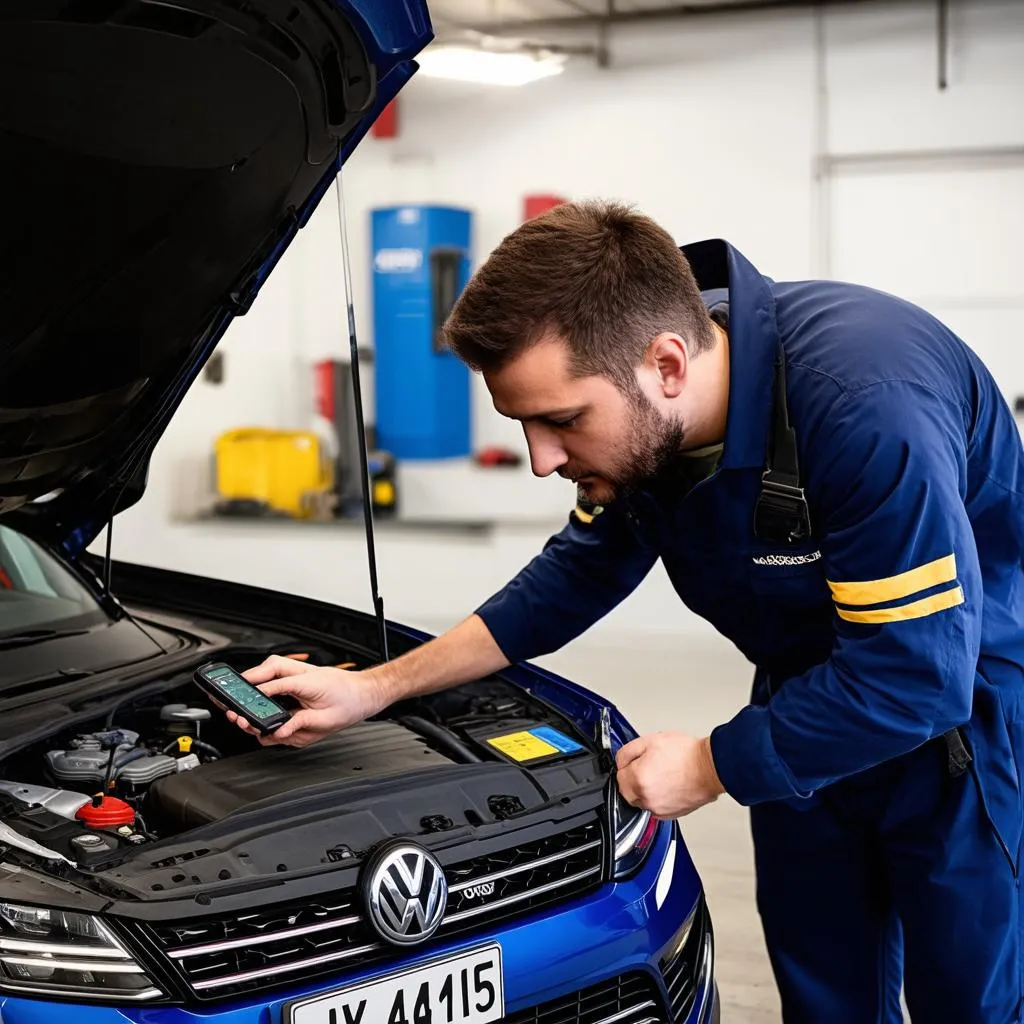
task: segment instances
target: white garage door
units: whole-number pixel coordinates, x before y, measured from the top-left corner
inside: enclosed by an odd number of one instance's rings
[[[1024,394],[1024,156],[1009,154],[999,159],[977,160],[948,158],[866,166],[834,166],[831,181],[830,276],[878,287],[919,303],[954,329],[986,362],[1010,403]]]

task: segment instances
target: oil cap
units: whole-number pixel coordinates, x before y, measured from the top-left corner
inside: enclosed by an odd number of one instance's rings
[[[95,828],[115,828],[122,825],[135,825],[135,811],[131,806],[118,798],[109,796],[95,796],[91,802],[84,805],[77,811],[76,818],[87,826]]]
[[[74,844],[79,848],[83,850],[95,850],[103,848],[107,846],[102,837],[92,834],[84,834],[86,835],[76,836],[73,840]]]

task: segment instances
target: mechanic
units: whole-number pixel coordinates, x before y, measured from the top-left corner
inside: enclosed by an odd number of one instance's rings
[[[293,694],[304,708],[268,742],[302,746],[405,698],[460,684],[562,647],[610,611],[637,587],[660,558],[681,600],[737,645],[756,667],[750,704],[703,738],[673,730],[640,737],[617,752],[619,786],[627,801],[665,819],[685,815],[726,793],[751,809],[759,910],[787,1022],[899,1022],[901,981],[914,1021],[999,1024],[1022,1019],[1020,863],[1024,750],[1024,454],[1015,420],[985,366],[950,330],[919,308],[890,295],[828,280],[777,284],[721,239],[679,247],[656,223],[620,204],[569,203],[521,226],[502,242],[468,284],[446,324],[447,343],[484,378],[498,412],[522,422],[535,474],[575,480],[580,500],[564,529],[511,582],[454,629],[391,663],[353,674],[274,657],[246,674],[270,695]]]

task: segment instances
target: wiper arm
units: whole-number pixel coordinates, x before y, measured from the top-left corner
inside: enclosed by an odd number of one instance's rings
[[[13,635],[7,636],[0,635],[0,651],[31,645],[46,640],[84,635],[90,631],[86,630],[74,630],[62,631],[54,629],[36,629]]]

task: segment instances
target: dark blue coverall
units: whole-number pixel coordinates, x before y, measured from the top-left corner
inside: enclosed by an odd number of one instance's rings
[[[709,308],[728,317],[730,388],[724,449],[716,471],[684,494],[654,485],[593,515],[573,511],[567,525],[519,575],[478,610],[506,657],[516,663],[560,648],[606,614],[638,586],[660,557],[681,600],[735,643],[756,667],[750,704],[710,736],[716,767],[728,794],[751,809],[759,909],[787,1023],[836,1024],[898,1021],[901,980],[914,1021],[997,1024],[1022,1020],[1022,920],[1019,890],[1024,750],[1024,460],[1018,426],[989,373],[968,347],[936,319],[903,300],[861,287],[822,281],[777,283],[761,275],[732,245],[715,239],[684,247]],[[810,520],[809,536],[763,539],[753,524],[774,433],[775,360],[784,353],[784,393]]]

